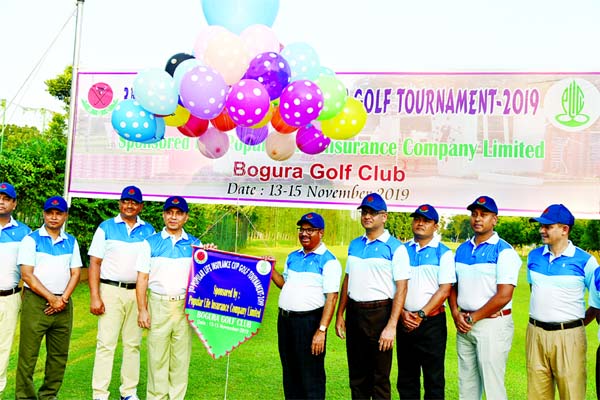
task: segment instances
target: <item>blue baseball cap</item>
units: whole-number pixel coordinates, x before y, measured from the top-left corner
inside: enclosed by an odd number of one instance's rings
[[[387,206],[384,200],[379,194],[375,193],[371,193],[364,197],[358,209],[365,207],[371,208],[376,211],[387,211]]]
[[[0,182],[0,193],[4,193],[5,194],[15,200],[17,196],[15,188],[11,184],[6,182],[2,182],[1,184]]]
[[[488,211],[493,213],[498,214],[498,209],[495,202],[491,197],[485,196],[480,196],[470,204],[466,209],[471,211],[476,208],[481,208]]]
[[[575,219],[571,212],[562,204],[554,204],[547,207],[543,212],[540,217],[536,218],[531,218],[529,222],[538,222],[542,224],[549,225],[553,224],[558,223],[570,226],[574,225]]]
[[[313,212],[311,212],[304,215],[298,220],[297,225],[299,226],[303,223],[307,223],[314,227],[314,228],[323,229],[325,228],[325,224],[324,220],[320,214]]]
[[[186,213],[187,213],[189,209],[188,206],[187,202],[183,197],[179,196],[171,196],[166,200],[164,205],[163,208],[165,211],[171,208],[176,208]]]
[[[62,212],[68,212],[68,205],[66,201],[63,197],[59,196],[54,196],[47,199],[44,204],[44,211],[48,211],[49,210],[54,209],[58,210]]]
[[[428,204],[423,204],[418,207],[411,215],[410,213],[410,217],[421,216],[434,221],[436,223],[440,222],[439,221],[439,216],[437,212],[434,207]]]
[[[143,202],[142,193],[140,189],[138,187],[134,186],[128,186],[123,189],[120,200],[124,200],[129,199],[136,201],[137,203],[141,203]]]

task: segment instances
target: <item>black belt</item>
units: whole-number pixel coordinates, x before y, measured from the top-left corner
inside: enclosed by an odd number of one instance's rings
[[[0,290],[0,297],[10,296],[11,295],[20,292],[22,288],[17,286],[16,288],[5,290]]]
[[[392,299],[379,300],[371,301],[366,301],[362,302],[356,301],[350,298],[348,298],[348,304],[349,306],[353,306],[358,308],[369,309],[379,308],[388,306],[392,304]]]
[[[530,317],[528,322],[535,326],[543,329],[549,331],[563,330],[584,326],[584,320],[580,319],[573,321],[561,323],[551,323],[538,321]]]
[[[322,314],[323,308],[323,307],[308,311],[290,311],[279,308],[279,314],[283,317],[290,318],[306,316],[314,314]]]
[[[135,289],[136,287],[136,283],[126,283],[104,279],[100,279],[100,282],[103,283],[127,289]]]

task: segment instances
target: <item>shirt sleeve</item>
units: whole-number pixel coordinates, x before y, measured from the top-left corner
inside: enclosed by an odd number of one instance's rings
[[[438,277],[438,284],[452,284],[456,283],[456,279],[455,260],[454,255],[452,251],[446,251],[440,259],[440,267]]]
[[[288,275],[288,266],[289,256],[287,256],[285,261],[284,264],[284,268],[282,274],[284,281],[287,281]]]
[[[586,277],[586,285],[589,291],[588,302],[589,305],[600,310],[600,269],[597,261],[594,256],[591,256],[584,268]]]
[[[393,277],[394,281],[405,280],[410,279],[410,259],[407,251],[405,246],[403,244],[397,248],[392,257],[392,269]]]
[[[106,235],[102,228],[98,227],[95,232],[91,243],[88,251],[88,255],[91,256],[103,259],[105,255],[105,249]]]
[[[25,236],[19,244],[19,248],[17,262],[18,265],[26,265],[35,267],[36,263],[36,247],[35,240],[30,236]]]
[[[140,272],[146,273],[150,273],[151,250],[149,242],[145,240],[141,243],[139,254],[137,258],[136,265],[136,270]]]
[[[497,284],[512,284],[513,286],[517,286],[519,271],[522,264],[522,260],[514,249],[510,248],[506,248],[500,252],[498,256],[496,274]]]
[[[76,268],[81,268],[83,265],[80,253],[80,249],[76,238],[74,242],[73,254],[71,258],[70,269]]]
[[[323,270],[323,293],[335,293],[339,292],[339,290],[342,272],[342,268],[341,263],[336,259],[334,259],[329,261],[324,265]]]

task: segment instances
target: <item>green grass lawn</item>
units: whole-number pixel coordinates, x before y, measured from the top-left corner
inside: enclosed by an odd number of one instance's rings
[[[190,369],[187,399],[282,399],[281,368],[278,355],[276,329],[278,288],[271,284],[262,327],[256,336],[232,352],[230,356],[215,360],[210,357],[199,340],[195,341]],[[89,313],[89,291],[86,283],[81,283],[73,296],[75,308],[75,319],[69,359],[63,386],[60,393],[60,399],[91,399],[91,378],[95,349],[96,317]],[[515,334],[507,368],[506,383],[509,399],[526,398],[525,337],[528,313],[529,290],[526,281],[525,268],[522,267],[518,286],[515,291],[513,303],[513,316],[515,324]],[[327,375],[327,399],[349,399],[345,343],[335,336],[334,329],[329,329],[326,363]],[[449,400],[458,398],[457,360],[455,346],[455,328],[447,311],[449,328],[448,347],[446,357],[446,396]],[[587,399],[595,399],[594,378],[595,351],[598,344],[597,337],[598,328],[595,323],[587,328],[588,340],[588,378]],[[281,271],[286,255],[294,248],[290,247],[255,247],[240,252],[255,255],[273,255],[277,260],[277,268]],[[14,387],[18,339],[17,335],[10,360],[7,387],[4,393],[4,399],[14,398]],[[137,391],[141,398],[145,398],[146,368],[146,346],[145,334],[142,349],[141,381]],[[111,387],[111,399],[118,398],[119,374],[121,354],[117,351]],[[39,387],[44,367],[43,346],[36,370],[36,387]],[[331,249],[345,264],[347,247],[334,245]],[[394,365],[391,376],[392,386],[396,385],[396,369]],[[394,389],[394,399],[399,397]]]

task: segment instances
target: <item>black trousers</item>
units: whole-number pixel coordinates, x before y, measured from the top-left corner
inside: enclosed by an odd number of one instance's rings
[[[367,309],[358,307],[356,303],[349,301],[346,310],[346,339],[351,395],[352,399],[391,399],[390,376],[393,357],[393,350],[379,351],[379,338],[389,319],[392,306],[391,302],[381,307]]]
[[[283,373],[283,382],[285,399],[325,399],[326,377],[324,365],[325,351],[317,357],[311,354],[312,337],[319,328],[323,309],[321,308],[307,314],[284,316],[280,313],[278,317],[278,344]]]
[[[424,399],[444,399],[445,380],[444,373],[444,366],[447,335],[446,317],[445,313],[441,313],[422,322],[419,328],[411,332],[405,332],[399,323],[397,331],[397,356],[398,372],[397,387],[401,400],[409,400],[420,399],[420,383],[421,369],[423,373]]]
[[[595,373],[596,391],[597,399],[600,400],[600,345],[597,349],[596,356],[596,366]]]

